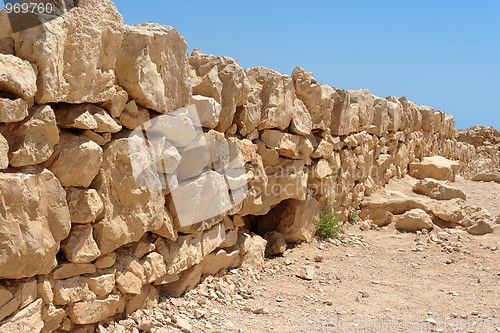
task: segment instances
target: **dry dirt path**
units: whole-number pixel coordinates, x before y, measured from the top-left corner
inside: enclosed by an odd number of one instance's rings
[[[119,325],[110,324],[107,331],[122,332],[180,332],[179,327],[192,332],[410,332],[500,332],[500,235],[471,236],[463,231],[434,231],[427,235],[400,233],[391,227],[380,230],[361,231],[353,225],[343,241],[314,242],[300,245],[287,251],[284,257],[267,259],[263,270],[251,271],[240,269],[229,272],[226,276],[207,281],[181,299],[167,299],[155,310],[137,314]],[[470,198],[470,203],[484,206],[497,216],[500,204],[498,184],[478,183],[459,180],[456,184],[462,188]],[[314,276],[311,281],[298,277],[304,266],[314,267]]]

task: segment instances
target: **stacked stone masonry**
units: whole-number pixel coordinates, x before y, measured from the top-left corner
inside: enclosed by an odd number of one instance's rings
[[[113,3],[107,0],[79,0],[65,15],[32,29],[12,33],[5,12],[0,13],[0,332],[46,332],[91,331],[95,324],[110,317],[130,314],[138,309],[154,305],[162,293],[177,296],[198,284],[201,278],[239,265],[259,265],[267,243],[253,231],[277,244],[312,240],[319,212],[331,208],[344,217],[364,199],[393,178],[407,175],[409,164],[435,154],[460,162],[461,173],[467,177],[482,168],[498,164],[498,141],[485,145],[469,133],[461,133],[457,142],[453,117],[427,106],[419,106],[404,97],[377,98],[367,90],[345,90],[318,83],[311,73],[297,67],[290,76],[262,67],[244,69],[232,58],[204,54],[197,50],[188,55],[186,41],[175,29],[154,24],[126,26]],[[133,173],[133,158],[130,154],[131,132],[162,115],[170,115],[184,127],[171,129],[182,150],[170,145],[162,157],[171,168],[183,168],[169,184],[196,186],[201,179],[218,184],[209,168],[210,156],[194,155],[187,149],[201,140],[238,146],[246,171],[229,181],[231,189],[247,188],[244,198],[219,215],[189,226],[181,225],[169,190],[139,187]],[[203,131],[202,135],[191,134],[193,125],[173,111],[195,104]],[[224,208],[221,198],[205,194],[185,202],[193,207],[201,203]],[[482,165],[477,159],[476,151],[481,151]]]

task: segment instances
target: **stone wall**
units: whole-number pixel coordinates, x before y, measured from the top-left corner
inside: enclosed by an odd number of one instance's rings
[[[367,196],[393,178],[406,175],[409,163],[434,154],[461,161],[465,174],[476,155],[476,147],[456,139],[453,117],[427,106],[419,106],[406,98],[376,97],[367,90],[345,90],[318,83],[311,73],[297,67],[290,76],[262,67],[244,69],[232,58],[202,54],[198,49],[188,56],[185,39],[174,29],[153,24],[126,26],[112,2],[105,0],[80,0],[68,13],[41,26],[12,34],[5,13],[0,13],[0,332],[89,332],[102,320],[156,304],[161,293],[177,296],[196,285],[203,276],[241,265],[261,265],[267,238],[272,243],[308,241],[314,236],[316,219],[322,210],[333,209],[345,218]],[[142,132],[153,135],[140,139],[154,150],[131,150]],[[235,156],[239,157],[244,172],[233,174]],[[197,117],[190,118],[188,105],[196,105]],[[210,218],[194,220],[203,210]],[[147,171],[137,175],[136,162]],[[189,215],[193,223],[184,224],[182,218]],[[217,173],[217,165],[225,170]]]

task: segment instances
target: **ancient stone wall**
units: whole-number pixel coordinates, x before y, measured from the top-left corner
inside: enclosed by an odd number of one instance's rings
[[[232,58],[202,54],[198,49],[188,56],[185,39],[174,29],[153,24],[126,26],[112,2],[105,0],[80,0],[68,13],[45,24],[13,34],[5,13],[0,14],[0,332],[90,332],[101,320],[155,304],[162,293],[177,296],[198,283],[203,277],[239,265],[261,265],[267,238],[273,243],[308,241],[314,236],[316,219],[322,210],[333,209],[345,218],[364,198],[393,178],[406,175],[409,163],[434,154],[461,161],[464,172],[475,157],[476,147],[456,140],[453,117],[427,106],[419,106],[406,98],[376,97],[367,90],[345,90],[318,83],[311,73],[297,67],[290,76],[262,67],[244,69]]]

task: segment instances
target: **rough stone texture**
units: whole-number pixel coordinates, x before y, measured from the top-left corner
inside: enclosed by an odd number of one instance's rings
[[[273,231],[272,231],[265,233],[264,238],[267,242],[266,249],[266,255],[269,256],[281,255],[282,254],[286,251],[287,246],[286,245],[286,239],[284,235],[279,232]]]
[[[398,230],[407,231],[413,232],[425,229],[429,230],[433,229],[433,225],[431,217],[424,211],[420,209],[412,209],[400,216],[395,216],[395,225]]]
[[[418,179],[431,178],[438,180],[443,180],[454,181],[460,165],[458,162],[452,161],[445,158],[441,156],[435,156],[431,157],[426,157],[420,162],[414,162],[410,164],[409,175]]]
[[[430,178],[427,178],[420,181],[413,186],[413,192],[425,195],[438,200],[448,200],[457,198],[466,199],[465,193],[461,190],[457,188],[452,187],[449,183],[435,180]]]
[[[59,249],[59,243],[68,236],[70,228],[70,215],[65,198],[66,194],[58,181],[50,171],[45,170],[40,173],[34,174],[12,173],[0,173],[0,243],[3,244],[0,259],[0,278],[17,278],[28,277],[40,274],[47,274],[57,265],[55,256]]]
[[[135,101],[131,101],[125,105],[124,109],[120,116],[120,121],[124,127],[128,129],[133,130],[150,120],[150,115],[147,109],[140,107],[138,107]]]
[[[72,223],[83,224],[94,222],[98,216],[103,212],[103,203],[99,195],[96,190],[92,189],[66,188],[66,197],[71,216]]]
[[[4,322],[0,323],[0,331],[5,332],[19,333],[30,332],[38,333],[44,328],[44,323],[42,315],[43,307],[43,301],[39,299],[24,309],[20,311],[10,318]]]
[[[301,67],[296,67],[292,73],[292,77],[295,87],[297,97],[303,102],[311,116],[312,129],[318,129],[325,130],[329,128],[335,116],[332,115],[332,110],[339,97],[334,88],[324,84],[318,84],[316,80],[310,72],[305,72]]]
[[[219,119],[222,108],[220,104],[213,98],[199,95],[192,96],[190,104],[195,105],[198,115],[200,121],[200,125],[205,128],[215,129],[219,123]]]
[[[38,72],[36,102],[40,104],[55,102],[80,103],[104,102],[112,98],[116,92],[114,84],[115,80],[114,66],[122,39],[123,19],[112,2],[108,0],[80,0],[74,8],[64,15],[41,25],[13,34],[17,56],[37,65]],[[106,45],[105,51],[101,45]]]
[[[494,182],[500,183],[500,169],[489,169],[491,170],[486,170],[475,175],[472,179],[474,181]]]
[[[5,55],[0,53],[0,90],[8,92],[29,101],[32,101],[37,91],[36,80],[37,79],[35,70],[29,62],[12,55]]]
[[[104,218],[94,225],[94,236],[102,254],[108,253],[127,243],[139,240],[146,232],[160,228],[162,224],[164,211],[163,207],[165,203],[161,190],[151,190],[138,188],[132,172],[131,158],[128,152],[130,139],[118,139],[110,144],[104,151],[103,162],[99,174],[91,185],[100,195],[104,204]],[[151,181],[160,183],[157,174],[150,174]],[[120,187],[116,188],[114,184],[120,184]]]
[[[31,109],[27,118],[23,121],[19,123],[10,123],[0,128],[0,133],[8,140],[10,149],[9,153],[11,166],[18,167],[40,164],[50,158],[54,151],[54,147],[59,141],[59,132],[57,127],[54,113],[50,106],[36,106]]]
[[[73,323],[82,325],[96,323],[107,318],[114,316],[119,310],[122,306],[123,300],[120,300],[120,297],[116,295],[112,295],[107,298],[103,300],[98,300],[79,302],[74,304],[69,307],[69,317]]]
[[[205,55],[195,48],[189,58],[189,63],[191,66],[191,84],[193,88],[193,94],[211,97],[221,104],[222,108],[220,114],[219,125],[215,128],[220,132],[224,132],[231,127],[237,107],[244,104],[250,90],[250,86],[246,74],[238,63],[233,59],[226,57],[219,57],[211,55]]]
[[[88,225],[75,225],[72,229],[68,238],[67,238],[62,242],[61,247],[66,257],[70,262],[82,264],[83,263],[89,263],[95,260],[100,255],[100,251],[93,237],[93,229],[91,225],[87,224]]]
[[[149,23],[140,25],[126,26],[124,31],[123,42],[116,62],[116,73],[119,83],[139,105],[160,112],[167,112],[188,105],[191,95],[191,89],[189,85],[187,46],[185,39],[173,28]]]
[[[28,103],[24,100],[20,98],[14,99],[4,98],[0,97],[0,122],[18,122],[24,120],[28,115]]]
[[[103,150],[100,146],[91,140],[83,136],[78,136],[65,132],[61,132],[59,144],[55,146],[53,154],[48,162],[48,167],[60,181],[63,186],[84,187],[88,187],[97,175],[101,167]]]

